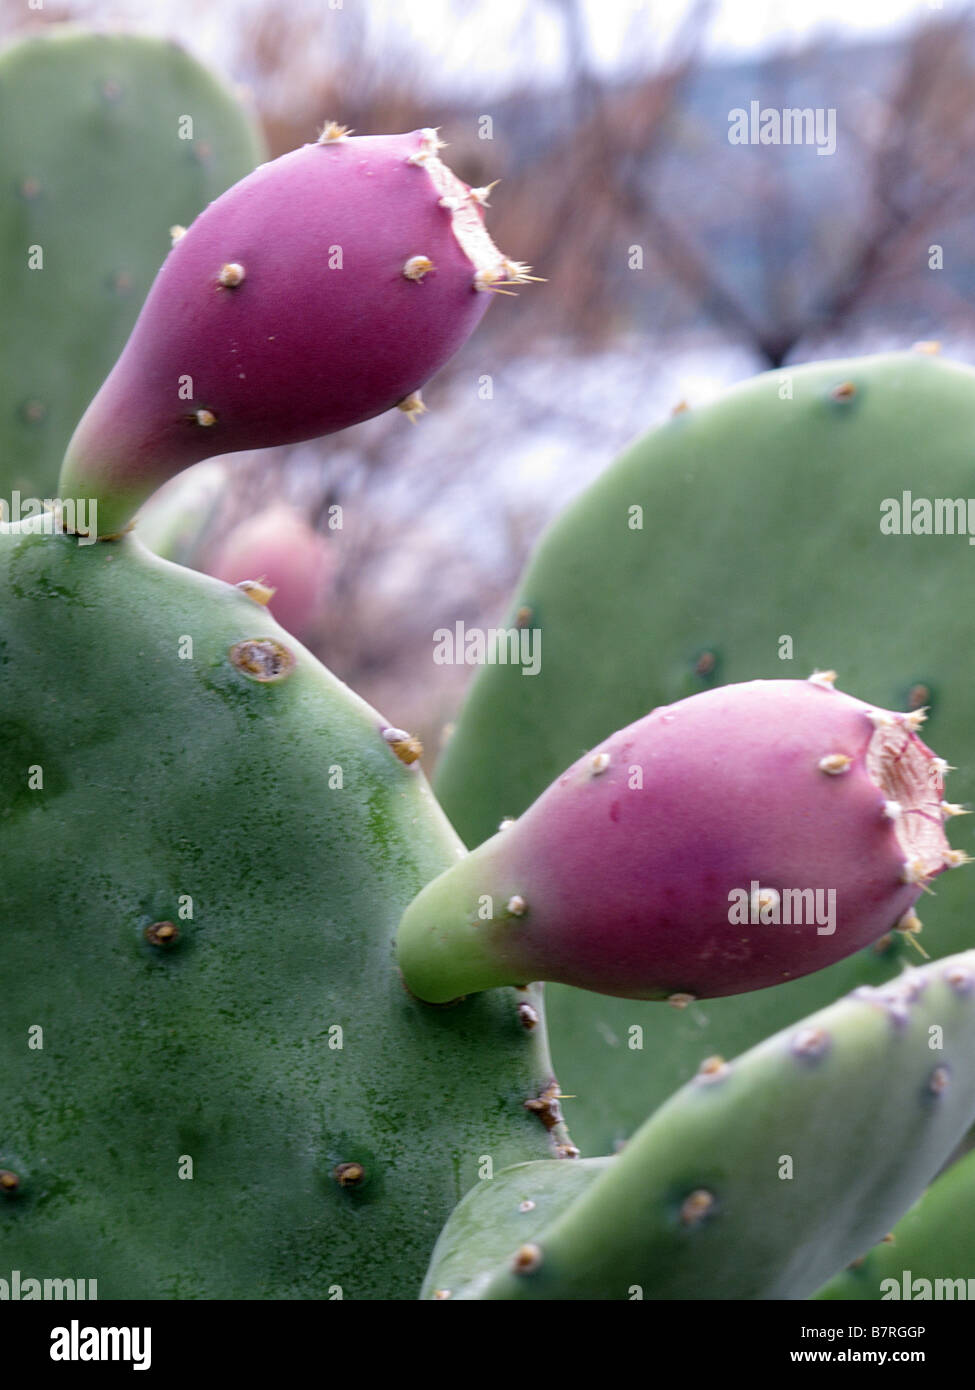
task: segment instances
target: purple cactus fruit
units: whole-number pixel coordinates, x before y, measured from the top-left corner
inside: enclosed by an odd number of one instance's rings
[[[968,859],[948,844],[942,821],[961,809],[941,801],[946,765],[917,736],[924,712],[902,715],[879,710],[833,688],[833,672],[802,680],[768,680],[716,688],[660,709],[619,731],[570,767],[526,812],[424,889],[409,907],[399,929],[398,953],[405,983],[421,999],[435,1003],[491,986],[550,979],[617,996],[685,1002],[764,988],[819,969],[880,938],[895,926],[914,927],[913,906],[929,879]]]
[[[489,190],[469,188],[439,158],[441,143],[433,129],[392,136],[351,137],[343,128],[329,123],[319,140],[264,165],[215,200],[173,244],[120,358],[81,421],[67,451],[60,485],[62,496],[98,499],[101,535],[108,536],[125,526],[142,500],[175,472],[209,456],[299,441],[343,429],[398,405],[412,417],[423,409],[418,390],[460,348],[480,320],[494,291],[528,279],[528,268],[502,256],[485,230],[482,208]]]
[[[302,638],[321,609],[334,572],[334,547],[289,505],[278,503],[267,510],[245,519],[220,541],[213,556],[202,566],[208,574],[236,585],[258,580],[272,592],[268,600],[269,609],[280,624],[297,637]]]

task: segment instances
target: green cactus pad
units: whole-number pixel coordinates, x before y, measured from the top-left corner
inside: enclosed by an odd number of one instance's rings
[[[0,1245],[5,1266],[32,1275],[96,1278],[99,1298],[415,1298],[442,1222],[485,1167],[554,1155],[565,1131],[526,1106],[552,1083],[537,994],[503,990],[439,1010],[409,997],[395,969],[392,938],[406,903],[462,851],[416,764],[406,765],[382,734],[386,722],[331,675],[241,591],[154,558],[133,537],[86,546],[35,528],[0,529],[0,807],[4,852],[0,899],[3,951],[0,996],[0,1170],[14,1174],[14,1186],[0,1189]]]
[[[171,244],[170,227],[188,224],[211,200],[253,169],[264,155],[257,128],[228,90],[175,42],[144,36],[97,33],[61,26],[13,44],[0,55],[0,251],[0,320],[5,328],[0,359],[0,496],[51,497],[67,442],[75,425],[126,341],[150,285]]]
[[[437,771],[436,792],[459,832],[471,846],[493,833],[502,817],[515,816],[584,751],[648,711],[719,682],[808,675],[816,668],[838,670],[842,689],[886,709],[930,705],[925,735],[954,765],[946,793],[953,802],[975,801],[975,743],[969,710],[975,663],[969,628],[975,554],[965,535],[884,535],[880,526],[884,498],[967,498],[974,495],[971,440],[975,437],[975,371],[928,355],[909,352],[811,365],[759,376],[706,407],[681,412],[636,444],[552,524],[520,582],[507,620],[541,629],[541,673],[526,679],[517,666],[488,665],[479,673]],[[877,983],[919,956],[902,937],[814,975],[771,991],[674,1010],[549,987],[547,1001],[553,1051],[565,1090],[578,1095],[567,1115],[583,1152],[608,1152],[711,1053],[732,1055],[860,983]],[[922,945],[933,958],[973,944],[968,872],[941,876],[934,896],[921,899]],[[953,844],[974,853],[972,819],[952,829]]]
[[[618,1156],[563,1165],[549,1161],[523,1163],[479,1184],[462,1202],[439,1239],[423,1296],[493,1299],[796,1299],[811,1295],[829,1273],[842,1267],[889,1229],[951,1152],[975,1113],[975,951],[908,973],[881,990],[863,990],[769,1039],[731,1063],[713,1062],[650,1117]]]
[[[875,1247],[823,1287],[815,1297],[826,1300],[938,1300],[975,1298],[975,1152],[970,1152],[941,1175],[894,1228],[891,1238]]]

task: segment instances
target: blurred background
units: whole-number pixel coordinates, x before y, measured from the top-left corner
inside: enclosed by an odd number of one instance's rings
[[[172,36],[234,84],[259,115],[273,156],[313,139],[327,117],[367,134],[439,126],[450,166],[473,186],[498,181],[487,220],[502,250],[545,279],[497,302],[470,343],[423,392],[430,412],[414,424],[399,412],[314,443],[202,465],[191,473],[192,511],[208,521],[182,558],[230,578],[225,538],[278,502],[297,529],[283,547],[299,565],[298,588],[279,615],[325,662],[392,721],[418,733],[433,755],[474,671],[433,664],[433,632],[458,621],[483,628],[507,619],[511,588],[540,529],[632,439],[683,404],[700,405],[737,379],[806,360],[938,340],[950,356],[972,360],[975,345],[975,15],[968,5],[915,0],[521,0],[185,0],[4,0],[0,39],[65,19]],[[813,144],[730,144],[730,113],[753,107],[835,111],[835,150],[823,156]],[[240,543],[273,568],[266,531]]]

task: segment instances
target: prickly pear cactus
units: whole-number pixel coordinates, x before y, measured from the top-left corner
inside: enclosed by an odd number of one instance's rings
[[[704,692],[655,711],[611,736],[561,775],[526,812],[424,889],[406,913],[397,938],[404,978],[418,996],[438,1003],[489,986],[543,978],[632,999],[668,999],[683,1003],[774,986],[839,960],[906,921],[915,924],[914,904],[931,879],[968,859],[949,845],[942,822],[959,809],[940,799],[945,764],[916,734],[924,715],[882,711],[835,689],[835,672],[821,672],[806,681],[753,681]]]
[[[97,1280],[100,1298],[414,1298],[441,1223],[484,1168],[555,1154],[565,1131],[542,1123],[532,1104],[552,1083],[537,992],[496,991],[444,1010],[418,1004],[401,984],[392,954],[395,923],[414,893],[462,852],[410,753],[383,736],[387,722],[339,683],[243,592],[154,558],[134,539],[88,545],[35,528],[0,529],[0,812],[5,855],[0,895],[4,964],[0,977],[0,1246],[6,1266],[34,1274],[65,1270]]]
[[[884,534],[885,500],[965,498],[971,493],[970,439],[975,435],[975,371],[925,354],[897,353],[807,366],[758,376],[709,407],[681,412],[635,445],[548,530],[519,584],[508,618],[541,630],[542,671],[527,680],[516,666],[492,665],[481,670],[437,772],[436,789],[455,826],[472,846],[494,832],[503,817],[516,816],[574,759],[649,710],[718,684],[837,669],[844,688],[887,710],[930,707],[925,736],[952,754],[947,796],[960,803],[975,799],[975,759],[968,693],[975,677],[968,616],[972,554],[964,534]],[[578,1095],[569,1112],[575,1138],[589,1153],[610,1150],[711,1052],[732,1055],[859,984],[878,984],[919,955],[900,936],[807,978],[742,998],[696,1004],[679,1012],[551,987],[547,997],[553,1049],[565,1090]],[[973,940],[962,875],[947,875],[923,905],[920,942],[932,957],[963,948]],[[961,821],[953,842],[971,851],[971,822]]]
[[[438,1244],[424,1288],[427,1297],[506,1299],[788,1299],[809,1297],[827,1270],[841,1267],[889,1228],[959,1141],[975,1109],[975,1073],[970,1063],[975,1037],[975,951],[911,972],[883,990],[863,989],[730,1062],[714,1057],[642,1126],[619,1156],[565,1165],[547,1161],[517,1165],[472,1191],[458,1207]]]
[[[969,1152],[939,1177],[882,1242],[858,1258],[819,1291],[816,1298],[831,1300],[894,1300],[971,1299],[975,1290],[975,1152]]]
[[[774,797],[756,784],[733,859],[740,868],[762,836],[780,852],[798,789],[815,783],[808,862],[822,880],[844,873],[849,950],[909,910],[930,877],[967,858],[942,832],[942,766],[916,733],[926,704],[936,745],[964,757],[968,661],[944,595],[963,590],[960,537],[902,537],[898,578],[877,540],[877,509],[914,483],[918,457],[931,493],[961,493],[975,413],[972,372],[899,356],[769,377],[671,425],[622,462],[551,533],[517,603],[546,636],[544,674],[529,685],[499,666],[480,683],[442,774],[452,811],[476,839],[578,757],[546,812],[469,857],[426,786],[418,741],[357,699],[272,619],[267,585],[234,588],[155,558],[127,531],[138,507],[174,472],[210,455],[313,438],[394,407],[418,415],[420,387],[472,333],[493,290],[533,278],[489,241],[481,210],[487,190],[469,187],[442,164],[436,131],[357,138],[330,121],[317,142],[259,169],[195,215],[258,152],[228,96],[174,46],[63,30],[0,56],[0,182],[6,182],[2,316],[12,347],[0,397],[2,485],[42,493],[71,426],[131,322],[173,224],[181,225],[126,347],[69,441],[54,506],[36,520],[0,527],[0,923],[0,1250],[28,1278],[61,1269],[96,1282],[99,1298],[414,1298],[441,1228],[424,1291],[435,1298],[804,1297],[879,1238],[952,1152],[975,1112],[975,953],[935,964],[840,1003],[727,1062],[766,1010],[730,998],[723,1029],[689,1009],[690,1049],[665,1005],[588,1001],[569,1067],[590,1065],[628,1130],[693,1067],[696,1072],[616,1156],[575,1162],[549,1057],[539,976],[670,1000],[679,966],[717,995],[813,968],[787,935],[749,972],[707,953],[708,902],[692,900],[684,960],[673,961],[656,903],[627,943],[618,939],[665,797],[637,809],[624,852],[601,853],[620,754],[668,719],[645,713],[720,681],[744,681],[772,704],[737,714],[801,757]],[[451,937],[437,905],[488,862],[524,949],[465,977],[469,904]],[[654,878],[685,897],[727,728],[696,745],[697,829]],[[768,995],[784,1023],[816,991],[871,974],[855,959]],[[569,910],[601,875],[606,948],[591,975],[593,920]],[[818,683],[754,680],[838,665],[865,705]],[[637,1033],[647,1041],[612,1070],[591,1038]],[[937,949],[963,934],[960,899],[947,876]],[[923,785],[937,794],[936,830],[915,833]],[[592,1148],[610,1148],[598,1106],[585,1099]],[[407,949],[412,921],[422,961],[437,954],[432,988]],[[590,694],[573,702],[583,633]],[[623,632],[643,655],[626,654],[625,683],[612,655]],[[739,694],[717,690],[697,702],[727,713]],[[824,534],[851,566],[821,565]],[[678,796],[664,831],[696,809]],[[581,995],[555,991],[563,1023]],[[689,762],[671,747],[666,786]],[[759,562],[733,538],[755,534]],[[153,191],[134,196],[136,164]],[[769,858],[793,879],[796,859]]]
[[[448,169],[437,153],[443,143],[431,128],[393,136],[352,136],[342,127],[328,122],[318,140],[264,165],[215,201],[177,241],[155,281],[126,347],[71,437],[61,471],[61,495],[100,500],[102,536],[121,531],[147,496],[180,469],[209,456],[303,440],[346,428],[397,406],[411,418],[424,410],[418,389],[464,344],[499,287],[531,279],[528,268],[503,256],[486,232],[481,205],[485,190],[471,188]]]
[[[93,33],[60,25],[8,47],[0,56],[0,320],[5,328],[0,354],[0,496],[9,502],[14,489],[29,497],[50,497],[67,442],[78,419],[127,338],[156,271],[170,246],[170,227],[191,222],[207,203],[258,164],[264,153],[256,125],[226,88],[175,42],[128,34]]]

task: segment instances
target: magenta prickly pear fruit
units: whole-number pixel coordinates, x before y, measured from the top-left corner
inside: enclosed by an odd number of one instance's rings
[[[924,713],[898,714],[878,709],[833,688],[833,672],[802,680],[772,680],[720,687],[659,709],[616,733],[571,766],[525,813],[424,889],[407,909],[399,930],[398,952],[405,983],[417,997],[434,1003],[488,987],[548,979],[627,998],[670,998],[674,1003],[764,988],[819,969],[900,927],[916,928],[913,906],[930,879],[968,858],[948,844],[942,821],[961,809],[941,801],[946,764],[916,734]]]
[[[208,456],[299,441],[343,429],[399,405],[412,417],[423,409],[418,390],[460,347],[478,324],[493,291],[527,279],[528,268],[501,255],[484,229],[484,189],[471,189],[439,159],[440,140],[433,129],[392,136],[351,137],[343,128],[329,123],[318,140],[261,167],[213,202],[176,241],[156,279],[124,351],[80,423],[67,451],[60,486],[64,496],[98,499],[101,535],[123,528],[143,499],[177,471]]]
[[[280,502],[264,512],[245,519],[221,542],[214,555],[204,566],[207,573],[234,585],[250,585],[248,592],[259,601],[265,600],[276,620],[295,636],[302,637],[321,610],[334,570],[332,547],[299,513]]]

